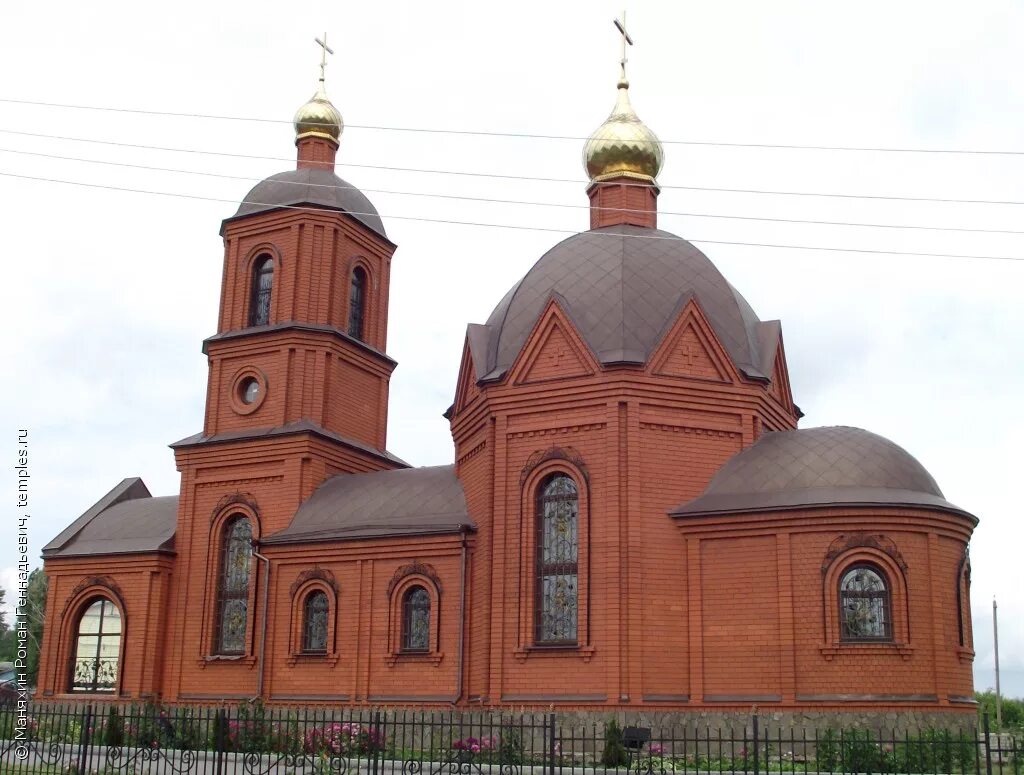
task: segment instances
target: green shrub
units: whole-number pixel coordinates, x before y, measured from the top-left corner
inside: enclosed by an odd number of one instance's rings
[[[103,745],[110,747],[121,747],[124,741],[124,727],[123,722],[116,706],[110,706],[103,732]]]
[[[623,733],[614,717],[605,726],[605,746],[600,760],[604,766],[610,768],[615,768],[628,765],[629,759],[624,743]]]
[[[524,763],[524,749],[521,731],[517,728],[513,726],[503,726],[500,732],[499,759],[500,763],[520,765]]]

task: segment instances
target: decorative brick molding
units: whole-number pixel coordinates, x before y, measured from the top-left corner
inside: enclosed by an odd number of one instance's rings
[[[871,548],[885,553],[899,566],[904,573],[908,573],[908,566],[902,555],[893,541],[883,534],[873,534],[858,533],[849,535],[844,534],[839,536],[831,543],[822,563],[821,571],[824,576],[836,558],[850,550],[860,548]]]
[[[406,578],[412,576],[419,576],[427,578],[435,587],[439,596],[442,591],[442,585],[440,579],[434,567],[429,564],[414,560],[413,563],[405,565],[397,569],[391,579],[388,586],[388,597],[392,596],[396,587]]]
[[[311,581],[321,581],[332,589],[336,596],[339,590],[339,585],[331,571],[316,566],[313,568],[305,570],[298,574],[295,580],[289,588],[290,597],[294,598],[301,587]]]
[[[682,433],[688,435],[736,439],[741,438],[742,434],[738,431],[730,431],[718,429],[704,428],[663,423],[645,422],[640,422],[640,428],[644,430],[656,430],[675,433]]]
[[[62,621],[67,614],[69,608],[83,592],[91,588],[104,591],[110,595],[121,610],[122,616],[126,616],[123,593],[116,582],[110,576],[93,576],[82,579],[71,591],[67,597],[61,615]]]
[[[528,459],[520,474],[520,488],[524,484],[532,472],[539,466],[546,462],[553,460],[564,460],[579,470],[585,481],[589,482],[589,472],[581,454],[573,447],[561,447],[553,446],[546,450],[534,452]]]
[[[517,439],[537,437],[562,434],[573,432],[590,431],[603,429],[607,424],[606,423],[589,423],[564,426],[553,428],[549,428],[521,431],[515,431],[508,433],[508,438],[513,439]]]

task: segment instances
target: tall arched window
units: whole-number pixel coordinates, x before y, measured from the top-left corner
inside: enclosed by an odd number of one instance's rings
[[[321,590],[314,590],[306,596],[303,606],[303,628],[302,651],[306,653],[327,653],[329,600],[326,593]]]
[[[577,642],[578,603],[578,492],[574,479],[564,474],[556,474],[544,480],[538,491],[536,527],[537,532],[536,583],[536,642],[541,643],[558,643],[573,644]]]
[[[249,326],[265,325],[269,323],[270,315],[274,268],[273,260],[270,256],[264,255],[257,259],[254,265],[252,280],[249,320]]]
[[[421,586],[413,586],[407,590],[403,597],[402,608],[402,652],[429,652],[430,616],[430,597],[426,589]]]
[[[891,604],[889,587],[882,571],[872,565],[856,565],[842,573],[839,588],[841,639],[845,641],[883,641],[892,640]]]
[[[958,567],[957,580],[957,600],[959,643],[961,647],[970,647],[970,598],[971,568],[969,554],[969,548],[965,547],[964,552]]]
[[[349,310],[348,331],[349,335],[361,340],[364,336],[365,300],[365,295],[367,280],[366,272],[360,267],[356,267],[352,273],[349,298]]]
[[[120,612],[113,602],[105,598],[97,598],[87,604],[77,626],[70,689],[74,692],[114,692],[117,686],[122,625]]]
[[[247,517],[239,515],[229,518],[222,532],[221,565],[218,580],[218,597],[216,639],[216,651],[221,654],[240,654],[245,652],[252,546],[252,525]]]

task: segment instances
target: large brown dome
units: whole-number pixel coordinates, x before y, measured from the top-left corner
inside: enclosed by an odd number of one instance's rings
[[[766,378],[771,374],[759,344],[764,326],[744,299],[700,250],[682,238],[661,230],[628,225],[615,225],[573,235],[547,252],[497,305],[479,335],[487,337],[487,365],[477,364],[478,374],[485,379],[499,379],[515,360],[548,301],[555,295],[564,307],[601,363],[645,363],[689,299],[696,298],[737,367],[749,377]]]

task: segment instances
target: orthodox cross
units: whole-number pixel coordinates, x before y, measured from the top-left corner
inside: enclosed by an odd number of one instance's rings
[[[327,33],[325,32],[322,40],[319,38],[315,38],[315,42],[322,48],[322,54],[320,66],[320,83],[323,84],[325,80],[325,70],[327,62],[326,58],[328,53],[333,55],[334,51],[327,46]]]
[[[686,362],[687,366],[693,368],[696,355],[691,348],[690,344],[687,343],[683,345],[681,352],[682,356]]]
[[[622,37],[621,50],[622,51],[620,60],[621,70],[621,79],[626,81],[627,44],[633,46],[633,41],[626,30],[626,13],[623,9],[621,19],[614,19],[613,22]]]

